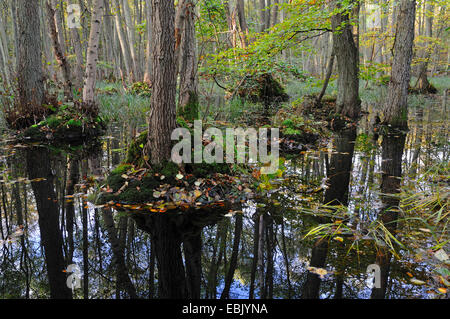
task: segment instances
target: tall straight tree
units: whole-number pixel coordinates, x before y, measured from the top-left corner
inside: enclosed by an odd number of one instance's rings
[[[358,72],[359,66],[359,60],[358,49],[353,37],[352,28],[350,17],[351,9],[341,7],[342,0],[334,0],[334,9],[337,12],[331,17],[331,22],[333,34],[333,51],[336,57],[338,72],[338,94],[336,104],[336,112],[342,115],[354,119],[358,117],[360,113],[359,84]]]
[[[394,47],[394,54],[392,66],[391,77],[389,84],[387,98],[384,107],[384,124],[390,125],[395,128],[402,129],[407,129],[407,98],[410,79],[411,63],[413,51],[414,31],[416,3],[415,0],[401,0],[399,4],[396,27]]]
[[[153,44],[152,59],[152,70],[153,90],[151,98],[151,109],[149,117],[148,145],[151,152],[151,160],[152,164],[158,164],[170,159],[171,153],[171,134],[176,125],[176,108],[175,97],[176,93],[175,60],[175,37],[174,30],[175,10],[173,1],[169,0],[153,0],[152,5]]]
[[[44,86],[42,64],[42,53],[40,29],[39,1],[17,0],[17,22],[18,26],[17,57],[18,104],[17,111],[21,114],[28,114],[29,119],[34,122],[40,120],[39,116],[44,100]]]
[[[423,53],[423,62],[419,65],[418,74],[418,79],[415,86],[423,92],[427,92],[434,93],[435,91],[434,86],[433,88],[428,80],[427,73],[428,66],[431,54],[435,46],[429,41],[433,35],[432,28],[433,24],[434,6],[432,2],[428,1],[426,4],[426,10],[425,31],[425,35],[428,39],[425,43],[426,47]]]
[[[184,7],[183,10],[185,13],[184,26],[181,39],[181,62],[180,73],[179,96],[179,101],[178,105],[179,111],[185,118],[187,120],[194,120],[198,118],[198,87],[197,64],[195,29],[195,5],[193,0],[185,0],[183,3]]]
[[[91,18],[91,27],[88,46],[86,62],[86,67],[84,80],[83,93],[83,102],[85,106],[92,107],[95,102],[95,88],[97,69],[98,55],[101,25],[102,18],[103,12],[103,0],[94,0],[93,5],[93,10]]]

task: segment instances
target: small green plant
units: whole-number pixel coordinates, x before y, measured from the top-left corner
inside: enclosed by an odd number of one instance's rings
[[[144,97],[150,97],[151,95],[151,88],[148,83],[144,82],[136,82],[132,84],[128,91],[130,92],[130,94],[136,95]]]

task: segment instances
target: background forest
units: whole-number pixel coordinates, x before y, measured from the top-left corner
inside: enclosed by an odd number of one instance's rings
[[[449,186],[449,150],[447,109],[449,52],[448,0],[175,0],[0,0],[0,227],[0,298],[208,298],[280,299],[309,298],[448,298],[450,275],[448,218]],[[170,161],[171,133],[177,126],[192,130],[194,120],[203,120],[203,127],[280,128],[280,164],[276,174],[262,174],[261,165],[210,163],[177,166]],[[375,263],[381,271],[381,286],[375,288],[365,269]],[[82,278],[78,287],[70,290],[65,283],[70,272]],[[213,140],[202,140],[205,147]]]

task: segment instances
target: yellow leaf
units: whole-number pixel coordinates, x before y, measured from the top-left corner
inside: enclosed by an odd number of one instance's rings
[[[195,198],[197,198],[201,196],[202,194],[202,192],[198,190],[195,190],[194,192]]]
[[[339,241],[339,242],[343,242],[343,238],[341,237],[335,237],[332,239]]]
[[[447,292],[447,290],[448,289],[444,288],[440,287],[442,288],[438,288],[439,292],[443,293],[444,294],[448,293]]]

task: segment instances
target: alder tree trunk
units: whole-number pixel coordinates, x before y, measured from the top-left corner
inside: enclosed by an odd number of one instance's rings
[[[427,93],[435,93],[435,88],[433,91],[433,88],[428,80],[427,73],[428,66],[429,62],[434,46],[430,41],[430,40],[433,35],[432,29],[433,21],[433,16],[434,8],[433,4],[429,1],[426,5],[426,10],[428,13],[426,17],[425,24],[425,36],[429,39],[425,42],[426,46],[423,55],[423,62],[419,66],[418,75],[418,79],[416,83],[415,87],[422,92]]]
[[[102,17],[103,13],[103,0],[94,0],[93,6],[93,10],[91,18],[91,27],[88,46],[86,62],[86,66],[84,82],[83,93],[83,101],[84,105],[91,107],[94,105],[96,77],[97,70],[98,54],[100,34]]]
[[[143,81],[151,85],[152,81],[151,78],[152,66],[151,59],[152,43],[153,39],[152,32],[153,34],[151,23],[152,15],[151,4],[151,0],[146,0],[145,9],[146,7],[147,34],[146,55],[146,63],[145,68],[144,77]]]
[[[44,100],[44,79],[42,67],[42,54],[40,30],[39,5],[39,1],[17,0],[17,26],[18,24],[17,58],[18,104],[18,112],[21,114],[27,114],[35,121],[39,120],[39,115],[33,112],[35,108],[40,108]]]
[[[357,46],[353,38],[352,27],[350,23],[350,11],[342,11],[338,2],[340,1],[335,1],[335,8],[339,8],[339,12],[332,16],[331,20],[333,35],[333,49],[336,58],[338,71],[338,78],[337,82],[338,90],[338,94],[336,104],[336,112],[340,115],[355,119],[359,116],[360,112],[359,85],[358,68],[359,70],[359,59]]]
[[[181,43],[181,64],[180,73],[179,96],[179,102],[178,104],[179,112],[187,121],[192,121],[198,118],[198,88],[197,65],[196,47],[195,28],[195,5],[193,0],[184,0],[184,8],[185,14],[184,25]]]
[[[413,51],[414,30],[415,18],[415,0],[401,0],[399,5],[397,19],[396,32],[394,44],[394,54],[392,66],[391,77],[388,88],[387,98],[384,107],[384,123],[399,129],[407,129],[407,98],[410,79],[411,63]]]
[[[123,11],[126,24],[126,28],[127,32],[130,51],[131,59],[134,75],[135,81],[139,81],[141,77],[139,67],[139,63],[138,63],[135,51],[135,47],[136,41],[135,36],[134,25],[131,19],[130,9],[129,5],[128,0],[123,0]]]
[[[152,53],[153,75],[153,89],[151,99],[151,109],[149,119],[149,137],[148,147],[151,153],[151,160],[152,164],[158,164],[170,159],[171,155],[171,133],[176,127],[176,105],[175,101],[176,89],[175,64],[175,56],[174,52],[175,46],[174,26],[175,12],[173,1],[169,0],[154,0],[152,3],[152,23],[154,30],[154,36],[153,41],[154,49]]]
[[[46,4],[47,20],[49,29],[50,37],[52,41],[54,54],[57,61],[62,71],[64,82],[65,93],[68,99],[72,99],[73,97],[72,86],[73,88],[70,67],[66,57],[63,44],[59,41],[64,38],[60,36],[57,27],[56,20],[56,10],[52,8],[52,6],[47,0]],[[61,30],[61,28],[58,29]]]
[[[249,42],[248,35],[249,30],[245,15],[244,1],[242,0],[237,0],[236,6],[237,8],[237,13],[239,22],[240,30],[241,43],[244,48],[248,45]]]

